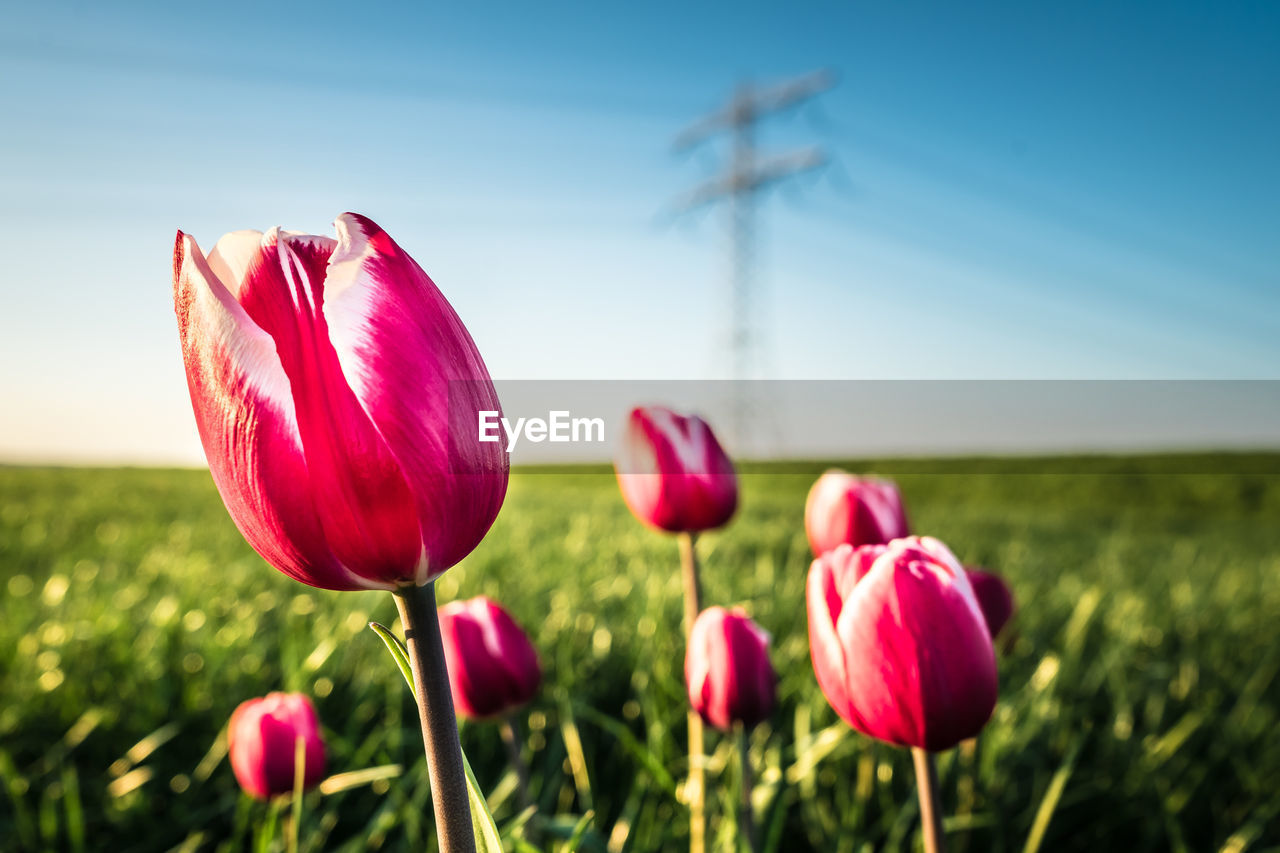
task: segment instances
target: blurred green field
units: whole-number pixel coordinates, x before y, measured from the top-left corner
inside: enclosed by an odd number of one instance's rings
[[[846,463],[897,477],[917,531],[940,536],[966,562],[996,568],[1010,580],[1021,603],[1016,642],[1001,662],[1001,701],[978,745],[942,756],[940,768],[951,850],[1257,851],[1280,846],[1280,456],[1250,456]],[[386,593],[331,593],[300,586],[266,566],[242,541],[203,470],[0,468],[0,785],[0,848],[24,850],[242,850],[265,840],[269,808],[239,795],[219,735],[236,703],[277,688],[311,692],[327,732],[331,774],[402,764],[400,776],[345,777],[306,798],[302,850],[433,850],[432,824],[419,735],[407,690],[367,620],[395,621],[395,605]],[[684,700],[676,544],[631,519],[607,470],[515,473],[507,502],[488,540],[437,584],[440,601],[483,593],[502,601],[531,633],[544,661],[546,686],[523,720],[534,790],[552,847],[588,809],[595,813],[582,850],[678,850],[686,844],[687,820],[674,791],[683,772]],[[755,800],[770,851],[901,850],[919,843],[910,756],[853,734],[833,715],[817,687],[808,658],[803,590],[809,559],[801,518],[806,490],[823,465],[784,472],[761,466],[744,475],[742,511],[727,529],[699,540],[707,603],[742,603],[774,635],[781,708],[752,740],[759,771]],[[462,742],[502,825],[515,816],[514,784],[495,725],[467,724]],[[734,849],[732,742],[710,732],[711,776],[724,781],[710,810],[716,849]]]

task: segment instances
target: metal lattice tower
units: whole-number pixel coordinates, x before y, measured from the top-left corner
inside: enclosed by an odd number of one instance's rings
[[[733,379],[739,382],[755,377],[761,365],[754,363],[760,337],[753,317],[755,289],[754,274],[756,227],[755,204],[760,190],[826,164],[825,154],[816,146],[764,157],[759,156],[756,145],[756,125],[771,114],[784,110],[831,88],[836,81],[833,73],[823,70],[767,87],[758,87],[747,81],[740,84],[727,104],[694,123],[677,136],[674,145],[675,151],[686,151],[723,131],[731,134],[731,155],[728,170],[696,187],[677,203],[677,211],[684,212],[723,200],[728,202],[730,225],[730,280],[731,288],[729,341]],[[750,417],[745,399],[740,396],[735,402],[735,432],[740,440],[747,434]]]

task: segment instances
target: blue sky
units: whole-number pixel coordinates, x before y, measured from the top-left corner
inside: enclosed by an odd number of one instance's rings
[[[345,5],[8,4],[0,40],[0,247],[7,262],[0,283],[0,458],[200,461],[172,319],[169,274],[174,229],[191,231],[206,249],[226,230],[274,225],[323,232],[344,209],[370,214],[421,262],[461,313],[495,376],[506,378],[660,378],[726,376],[725,223],[719,209],[668,222],[668,202],[718,168],[721,147],[674,157],[669,141],[683,126],[720,102],[744,75],[763,82],[826,66],[840,73],[837,89],[762,129],[766,149],[821,143],[834,158],[830,169],[770,194],[761,206],[761,317],[767,341],[764,375],[775,378],[1278,378],[1280,369],[1280,9],[1273,4],[922,4],[739,4],[690,10],[679,4]]]

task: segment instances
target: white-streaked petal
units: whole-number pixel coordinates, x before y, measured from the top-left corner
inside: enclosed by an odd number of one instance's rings
[[[462,322],[425,272],[375,222],[354,214],[343,214],[335,223],[339,239],[329,261],[325,280],[323,312],[330,339],[347,382],[402,467],[416,496],[426,558],[419,568],[418,583],[424,583],[458,561],[476,546],[495,518],[506,491],[508,460],[499,443],[479,443],[475,431],[477,411],[501,409],[486,366]]]
[[[228,233],[218,240],[208,255],[207,260],[208,266],[230,293],[238,300],[243,282],[250,265],[258,253],[263,234],[255,230],[242,230]]]
[[[174,296],[185,365],[194,412],[213,478],[234,521],[252,547],[276,568],[305,583],[332,589],[378,588],[345,570],[329,551],[322,528],[316,516],[289,383],[271,336],[256,324],[205,259],[194,239],[180,233],[175,251]]]

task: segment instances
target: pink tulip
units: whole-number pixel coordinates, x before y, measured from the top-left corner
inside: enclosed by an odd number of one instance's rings
[[[174,260],[174,298],[190,394],[212,477],[235,523],[253,548],[273,566],[301,582],[327,589],[393,588],[427,583],[468,554],[486,533],[501,506],[507,486],[508,460],[498,444],[450,441],[450,435],[475,434],[478,410],[499,410],[492,382],[472,339],[447,301],[420,267],[376,223],[349,212],[336,220],[338,239],[272,229],[264,234],[244,230],[223,236],[206,258],[191,236],[178,232]]]
[[[965,567],[968,579],[977,599],[992,638],[996,639],[1013,616],[1015,605],[1011,590],[1003,578],[996,574],[979,568]]]
[[[730,519],[737,507],[737,481],[733,466],[707,423],[697,416],[682,416],[662,406],[637,407],[632,411],[615,468],[624,499],[631,511],[643,522],[667,532],[697,532],[720,527]]]
[[[465,718],[482,719],[502,714],[529,702],[536,693],[541,681],[541,672],[536,652],[527,635],[504,609],[494,601],[482,596],[463,601],[454,601],[439,609],[440,626],[455,710]]]
[[[325,749],[316,712],[309,698],[302,694],[274,692],[264,697],[244,701],[232,714],[228,728],[228,745],[230,760],[235,777],[247,794],[261,800],[294,790],[296,739],[302,738],[304,750],[304,788],[311,788],[321,780],[325,769]]]
[[[742,608],[725,609],[717,606],[706,609],[697,617],[692,630],[686,655],[685,675],[690,705],[706,722],[728,732],[738,722],[749,728],[768,718],[776,704],[776,676],[768,656],[769,635],[745,614]]]
[[[811,655],[820,687],[836,712],[857,731],[890,743],[938,752],[978,733],[991,715],[997,698],[997,677],[994,650],[985,619],[963,568],[943,543],[930,537],[907,537],[884,545],[840,546],[815,560],[808,575],[807,594]]]
[[[814,555],[820,555],[842,544],[859,545],[880,544],[909,535],[909,527],[901,497],[895,484],[883,479],[853,476],[843,471],[833,469],[824,473],[813,485],[806,500],[805,517],[806,530]]]

